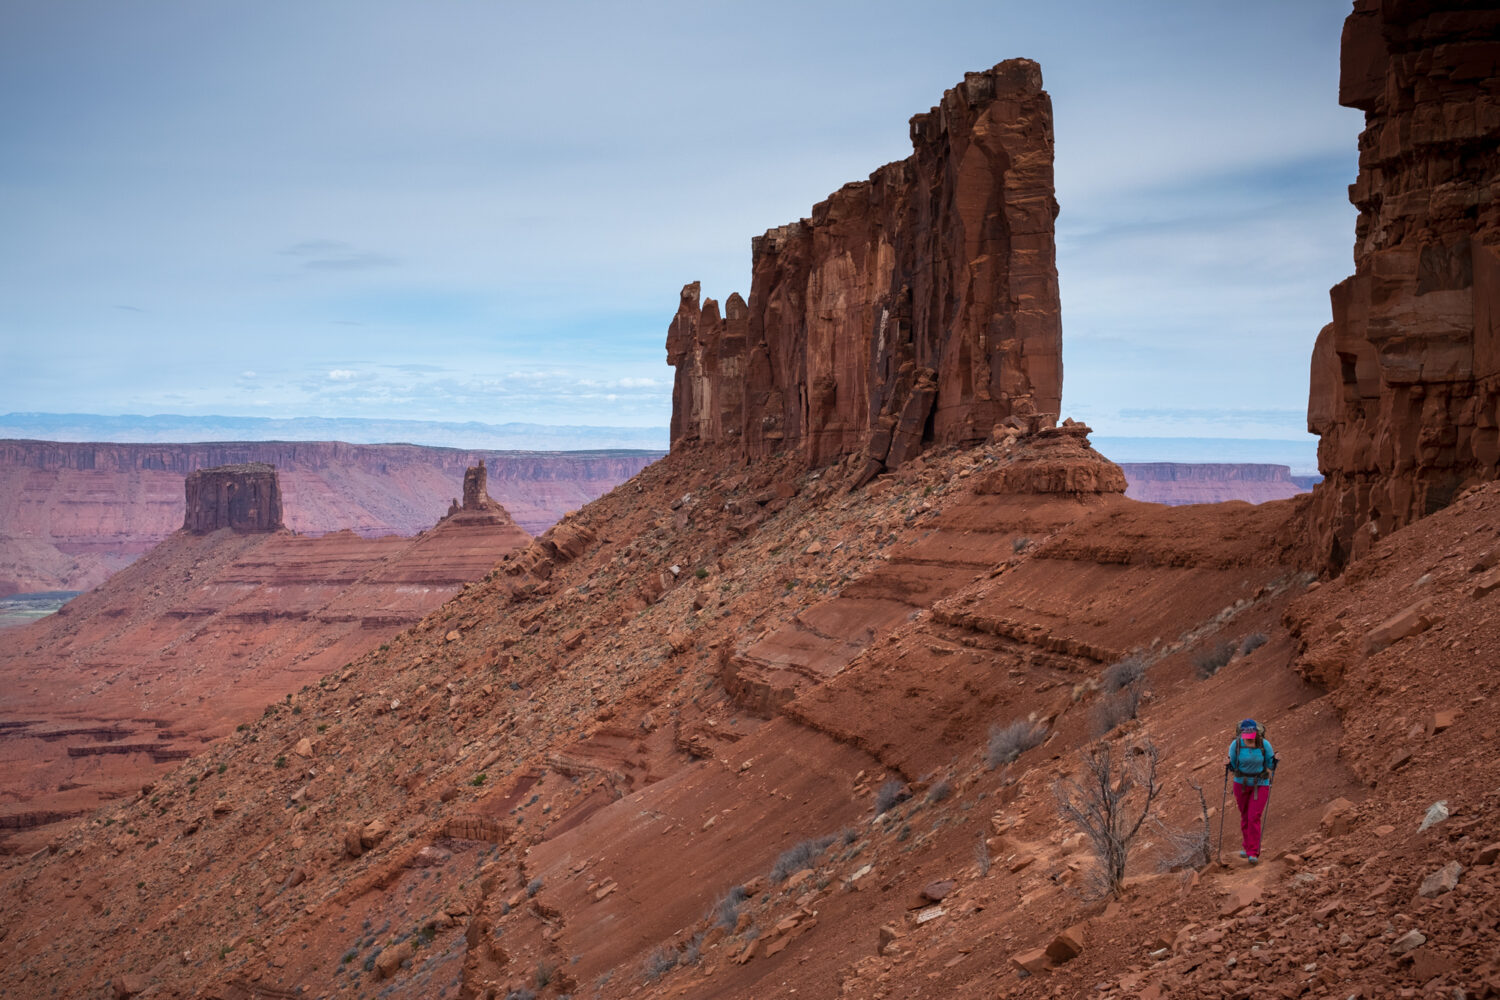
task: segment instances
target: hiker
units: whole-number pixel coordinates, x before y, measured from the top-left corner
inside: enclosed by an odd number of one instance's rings
[[[1240,721],[1238,736],[1229,747],[1226,773],[1233,775],[1235,801],[1240,813],[1243,850],[1239,853],[1253,865],[1258,863],[1261,847],[1261,821],[1270,793],[1270,787],[1276,764],[1275,753],[1261,726],[1253,718]]]

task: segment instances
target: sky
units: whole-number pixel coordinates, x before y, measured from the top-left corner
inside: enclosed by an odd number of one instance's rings
[[[1337,107],[1338,41],[1349,0],[1026,2],[502,2],[498,0],[263,0],[242,4],[191,0],[3,0],[0,16],[0,412],[337,417],[662,427],[671,415],[664,337],[683,283],[701,279],[705,297],[749,292],[751,236],[798,218],[835,189],[911,152],[906,123],[972,71],[1018,55],[1039,60],[1055,113],[1058,260],[1064,329],[1064,411],[1106,435],[1303,439],[1310,347],[1329,317],[1328,288],[1351,272],[1358,112]]]

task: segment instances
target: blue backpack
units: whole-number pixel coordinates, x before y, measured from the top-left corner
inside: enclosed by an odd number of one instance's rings
[[[1257,725],[1257,745],[1248,749],[1238,737],[1234,742],[1230,755],[1230,767],[1237,777],[1260,777],[1268,771],[1274,774],[1277,762],[1274,754],[1268,753],[1265,741],[1265,727]]]

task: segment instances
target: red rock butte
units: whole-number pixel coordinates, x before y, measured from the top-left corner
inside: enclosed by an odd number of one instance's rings
[[[225,528],[242,532],[265,532],[283,529],[281,491],[274,467],[263,462],[199,470],[189,474],[185,481],[186,494],[184,528],[197,535]]]
[[[972,443],[986,439],[1002,421],[1026,431],[1056,423],[1062,384],[1060,309],[1054,246],[1053,132],[1051,106],[1036,62],[1014,58],[984,72],[970,73],[931,110],[910,119],[913,154],[837,191],[805,218],[753,239],[750,302],[731,294],[722,315],[713,298],[700,303],[698,282],[686,285],[667,339],[668,362],[675,367],[672,446],[694,441],[734,446],[749,457],[795,448],[814,467],[863,451],[868,477],[901,464],[931,444]]]
[[[1404,0],[1358,0],[1343,29],[1339,103],[1366,112],[1359,144],[1359,173],[1349,198],[1359,211],[1354,251],[1355,274],[1331,289],[1333,321],[1319,334],[1311,363],[1308,430],[1321,436],[1318,461],[1326,481],[1315,490],[1314,534],[1328,563],[1338,568],[1389,532],[1448,505],[1466,486],[1496,478],[1500,453],[1500,205],[1494,182],[1500,162],[1500,12],[1490,5]]]

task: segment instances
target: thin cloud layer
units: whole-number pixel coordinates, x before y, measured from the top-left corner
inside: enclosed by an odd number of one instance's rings
[[[1056,112],[1059,263],[1065,340],[1065,411],[1119,434],[1140,433],[1146,399],[1186,412],[1301,409],[1309,346],[1328,316],[1327,288],[1348,273],[1358,113],[1337,107],[1337,47],[1347,0],[1250,5],[942,3],[706,4],[416,5],[390,0],[214,5],[168,0],[144,10],[98,0],[11,3],[0,42],[0,390],[18,410],[401,416],[445,420],[666,423],[671,409],[663,340],[683,283],[699,279],[709,297],[749,292],[749,237],[798,217],[836,188],[910,152],[905,122],[970,71],[1019,54],[1040,60]],[[1277,436],[1302,434],[1295,420],[1276,418]]]

